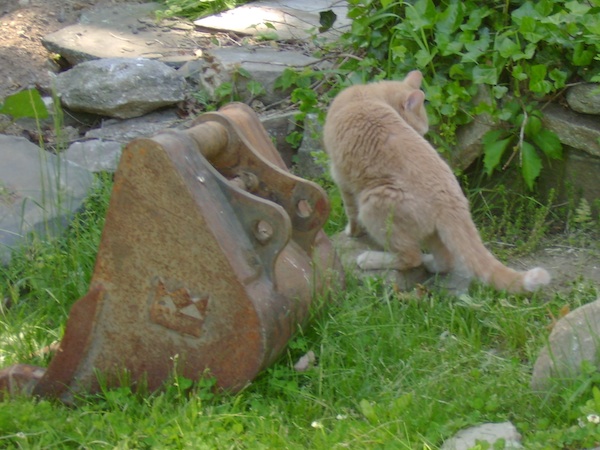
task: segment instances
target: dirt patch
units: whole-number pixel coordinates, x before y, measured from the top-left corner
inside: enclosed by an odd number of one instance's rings
[[[50,73],[59,71],[60,67],[41,43],[43,36],[75,23],[83,12],[98,5],[107,5],[125,2],[117,0],[0,0],[0,68],[0,100],[22,89],[33,86],[48,87],[50,78]]]

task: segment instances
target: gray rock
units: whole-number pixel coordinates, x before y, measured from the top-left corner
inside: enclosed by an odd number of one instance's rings
[[[175,20],[166,25],[156,21],[155,12],[162,7],[159,3],[149,3],[139,4],[127,2],[107,7],[103,6],[86,11],[81,17],[79,23],[64,28],[44,37],[42,43],[49,51],[61,55],[72,65],[96,59],[109,58],[137,58],[141,57],[158,60],[177,67],[190,60],[196,59],[198,47],[196,41],[206,36],[202,33],[197,33],[192,30],[184,30]]]
[[[214,97],[215,90],[225,82],[231,82],[235,85],[236,93],[242,101],[247,102],[254,97],[259,98],[264,104],[271,104],[285,99],[289,93],[274,89],[273,85],[275,80],[289,67],[310,65],[317,62],[317,59],[296,50],[282,50],[278,48],[266,47],[225,47],[206,51],[204,57],[207,63],[197,72],[198,82]],[[254,81],[264,88],[264,92],[257,95],[251,92],[247,85],[250,80]],[[240,69],[249,73],[250,79],[240,75]]]
[[[596,83],[583,83],[585,84],[580,84],[570,87],[567,91],[566,98],[570,108],[579,113],[600,115],[600,84]]]
[[[295,116],[299,112],[295,111],[287,111],[285,112],[277,112],[273,114],[263,115],[260,119],[262,124],[273,141],[275,146],[282,157],[285,163],[288,168],[292,167],[293,163],[293,156],[295,155],[295,151],[292,147],[286,140],[287,136],[296,128]]]
[[[91,172],[115,172],[119,162],[123,147],[123,143],[112,141],[105,141],[97,139],[87,141],[75,142],[61,155],[70,162]]]
[[[576,309],[558,321],[550,334],[547,346],[543,348],[535,363],[531,383],[532,390],[541,392],[551,388],[553,379],[571,379],[580,374],[583,361],[589,361],[593,366],[600,367],[598,340],[600,333],[600,298],[594,302],[587,304]]]
[[[305,40],[318,31],[320,24],[320,12],[331,10],[337,15],[333,28],[320,36],[330,39],[338,36],[343,32],[349,29],[351,22],[347,17],[347,2],[331,0],[313,0],[309,2],[302,0],[265,0],[254,2],[208,17],[194,21],[197,26],[212,30],[229,30],[241,34],[251,35],[279,40]]]
[[[0,214],[0,262],[5,265],[10,261],[13,248],[26,244],[29,233],[34,232],[40,236],[55,235],[62,231],[72,216],[81,206],[92,184],[93,178],[89,172],[68,162],[60,157],[45,151],[23,138],[11,136],[0,135]]]
[[[160,62],[146,59],[125,59],[113,58],[84,62],[57,76],[56,85],[57,92],[63,104],[70,109],[125,119],[140,116],[162,107],[174,104],[185,99],[185,79],[172,68]]]
[[[487,112],[474,117],[473,121],[458,128],[456,135],[457,143],[455,151],[452,152],[450,163],[452,167],[463,170],[467,168],[478,158],[483,154],[483,148],[482,139],[486,133],[495,128],[495,124],[491,116]],[[484,102],[489,104],[491,94],[488,88],[484,86],[480,86],[477,94],[472,101],[476,104]]]
[[[110,119],[103,121],[100,127],[88,131],[84,136],[88,139],[98,139],[119,142],[123,144],[127,144],[132,140],[141,137],[151,137],[160,131],[169,128],[173,128],[179,124],[181,120],[173,110],[161,110],[140,117],[123,120],[115,119]]]
[[[521,444],[521,436],[514,425],[510,422],[502,423],[488,423],[476,426],[460,431],[453,437],[445,441],[440,450],[468,450],[474,447],[477,443],[477,441],[486,442],[492,445],[500,440],[504,440],[504,449],[519,449],[523,448]]]
[[[304,132],[302,142],[297,152],[296,171],[300,177],[317,178],[323,175],[328,169],[322,165],[318,163],[313,155],[316,152],[324,152],[321,136],[322,138],[323,126],[319,122],[316,114],[308,114],[305,119],[304,124]]]
[[[543,123],[547,128],[556,133],[562,143],[593,155],[600,157],[600,121],[597,117],[579,114],[562,107],[555,104],[548,104],[543,111]]]

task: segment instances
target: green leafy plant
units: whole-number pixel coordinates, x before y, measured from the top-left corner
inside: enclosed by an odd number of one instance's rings
[[[25,118],[29,118],[44,119],[48,117],[48,111],[39,92],[35,89],[27,89],[6,97],[4,103],[0,104],[0,114],[5,114],[10,116],[14,119]]]
[[[195,19],[213,14],[231,9],[237,6],[248,2],[250,0],[167,0],[163,0],[167,8],[157,14],[158,18],[171,17],[175,16],[184,17]]]
[[[382,0],[349,0],[349,16],[352,20],[351,30],[345,34],[338,48],[323,48],[323,54],[335,57],[335,66],[325,73],[303,71],[304,76],[313,80],[324,76],[332,95],[340,88],[348,84],[403,77],[409,70],[420,69],[424,74],[429,116],[432,127],[430,138],[441,152],[453,152],[457,145],[456,132],[461,126],[473,121],[478,114],[487,113],[497,125],[484,140],[485,171],[489,174],[517,163],[528,188],[532,190],[543,165],[543,157],[558,159],[562,157],[562,147],[556,135],[543,126],[543,105],[558,96],[572,81],[600,81],[600,6],[595,2],[580,2],[560,0],[546,0],[535,2],[527,0],[485,2],[447,0],[440,2],[429,0],[404,1]],[[284,74],[285,84],[296,83],[297,88],[304,92],[307,88],[289,74]],[[314,101],[298,96],[297,101],[309,108],[315,108]]]
[[[208,103],[212,103],[211,108],[221,106],[230,102],[239,101],[244,101],[249,103],[266,92],[264,87],[257,81],[253,79],[251,73],[239,65],[231,73],[231,80],[222,83],[216,87],[212,96],[207,96],[206,92],[199,92],[193,97],[206,107]]]

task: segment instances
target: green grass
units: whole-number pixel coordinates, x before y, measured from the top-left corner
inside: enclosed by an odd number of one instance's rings
[[[595,409],[593,387],[600,379],[594,369],[544,397],[533,394],[528,387],[533,362],[546,338],[552,320],[566,304],[573,309],[598,297],[597,288],[587,282],[577,283],[558,293],[549,292],[531,297],[505,295],[475,284],[467,296],[453,297],[440,292],[398,294],[377,279],[360,282],[350,276],[346,290],[337,294],[292,341],[281,359],[239,394],[214,394],[210,380],[195,384],[176,376],[166,382],[164,391],[152,393],[123,387],[77,397],[75,407],[44,399],[14,398],[0,401],[0,448],[135,448],[330,449],[334,448],[433,449],[462,428],[483,422],[511,420],[523,435],[526,449],[580,449],[600,441],[600,431],[589,424],[581,428],[577,421]],[[78,215],[66,236],[50,242],[39,242],[17,253],[11,266],[1,269],[0,297],[7,300],[0,313],[0,358],[3,367],[16,362],[47,365],[39,350],[61,336],[70,305],[86,292],[110,195],[111,179],[102,177],[84,212]],[[293,363],[310,349],[317,355],[317,365],[306,372],[294,372]],[[545,206],[530,202],[530,207],[537,211]],[[341,217],[338,204],[333,217]],[[493,225],[486,232],[499,231]],[[520,234],[531,233],[525,226]]]

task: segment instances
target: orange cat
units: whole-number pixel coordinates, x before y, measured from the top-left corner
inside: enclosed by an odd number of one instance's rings
[[[452,273],[461,277],[476,278],[497,288],[513,292],[532,291],[550,282],[550,275],[543,268],[535,268],[525,272],[516,271],[503,265],[485,248],[470,215],[468,202],[449,166],[423,137],[429,127],[424,105],[424,93],[420,89],[423,75],[418,71],[412,71],[401,81],[384,81],[349,87],[336,96],[329,109],[324,129],[324,143],[331,160],[331,173],[341,191],[348,220],[347,234],[356,236],[366,231],[387,252],[367,251],[358,256],[357,263],[363,269],[406,269],[424,265],[431,273]],[[431,254],[421,253],[421,244],[427,248]]]

